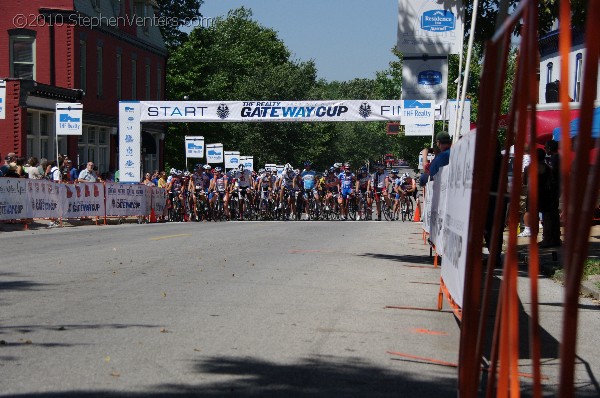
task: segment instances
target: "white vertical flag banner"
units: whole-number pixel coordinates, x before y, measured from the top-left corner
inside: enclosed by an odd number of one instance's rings
[[[239,166],[240,160],[240,152],[238,151],[226,151],[224,152],[225,162],[225,168],[227,169],[236,168]]]
[[[448,131],[451,136],[454,136],[457,125],[457,100],[448,100],[447,102],[446,115],[449,121],[448,124]],[[470,130],[471,103],[470,100],[466,100],[464,104],[464,108],[462,112],[462,116],[461,129],[459,136],[465,136]],[[459,100],[458,104],[460,104]]]
[[[213,144],[206,144],[206,151],[207,163],[211,164],[218,163],[224,163],[224,157],[223,144],[219,143]]]
[[[186,158],[204,158],[204,136],[186,136],[185,140]]]
[[[5,115],[6,93],[6,81],[2,80],[0,80],[0,119],[5,119]]]
[[[83,105],[79,103],[56,103],[56,135],[82,135],[83,131],[82,127]]]
[[[447,99],[448,71],[447,56],[431,58],[425,60],[421,57],[416,57],[404,56],[402,66],[402,85],[401,98],[405,100],[434,100],[439,101]]]
[[[141,180],[141,135],[140,112],[140,103],[137,101],[121,101],[119,105],[119,181],[122,183],[139,183]]]
[[[426,54],[433,55],[460,54],[461,38],[464,23],[463,19],[464,9],[462,0],[399,0],[397,39],[397,50],[405,54]]]

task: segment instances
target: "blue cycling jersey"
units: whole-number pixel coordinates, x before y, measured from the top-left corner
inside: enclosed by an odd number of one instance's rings
[[[352,183],[354,178],[354,174],[350,173],[351,174],[341,173],[338,177],[341,183],[341,186],[343,190],[353,189]]]
[[[309,189],[313,189],[315,185],[316,179],[316,172],[311,170],[309,171],[305,170],[301,173],[301,177],[303,181],[304,189],[308,190]]]

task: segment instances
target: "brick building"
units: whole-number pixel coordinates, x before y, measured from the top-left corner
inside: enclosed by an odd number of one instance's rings
[[[54,159],[57,152],[64,153],[81,164],[92,161],[98,165],[101,172],[118,168],[118,100],[163,100],[165,87],[166,51],[158,26],[149,22],[154,14],[153,0],[14,0],[3,4],[0,21],[0,79],[6,80],[6,119],[0,119],[0,153],[14,152],[21,156]],[[83,136],[58,136],[58,149],[55,144],[55,106],[56,102],[83,102]],[[162,168],[165,125],[144,124],[142,132],[142,158],[144,170]]]

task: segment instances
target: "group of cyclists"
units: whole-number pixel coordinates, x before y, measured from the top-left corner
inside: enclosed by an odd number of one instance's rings
[[[412,215],[413,202],[417,197],[417,182],[407,173],[400,175],[397,170],[387,171],[382,163],[375,164],[375,171],[371,174],[364,165],[355,174],[348,163],[337,163],[321,173],[314,170],[312,162],[305,161],[303,170],[295,169],[288,163],[279,174],[275,168],[263,168],[256,172],[241,166],[225,173],[221,167],[198,164],[193,172],[171,169],[167,181],[168,203],[166,216],[169,221],[240,220],[301,220],[304,213],[308,219],[357,220],[382,219],[382,215],[387,220],[409,219]],[[372,216],[374,203],[376,218]]]

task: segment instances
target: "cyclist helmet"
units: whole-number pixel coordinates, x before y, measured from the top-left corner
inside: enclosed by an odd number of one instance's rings
[[[392,175],[396,175],[398,174],[398,170],[393,169],[391,172]],[[404,178],[404,175],[403,176]]]
[[[310,167],[312,166],[312,162],[307,160],[307,161],[304,162],[304,166],[306,167]]]
[[[293,166],[292,168],[291,164],[288,163],[284,166],[284,170],[289,173],[293,171]]]
[[[171,168],[170,170],[170,174],[172,175],[176,174],[177,170],[175,168]]]
[[[402,176],[402,178],[409,178],[410,177],[408,173],[406,171]]]
[[[206,170],[210,170],[213,168],[208,164],[207,164],[203,166],[203,169]]]
[[[384,167],[385,166],[381,163],[378,163],[374,166],[378,169],[383,169]]]
[[[215,167],[214,170],[215,172],[220,173],[222,170],[222,168],[220,167]]]
[[[183,174],[184,174],[184,177],[189,177],[190,176],[190,172],[186,170]]]
[[[261,174],[265,173],[266,170],[264,168],[260,168],[258,171],[259,174]]]
[[[367,167],[363,166],[359,169],[359,172],[363,174],[366,173],[367,173]]]
[[[243,172],[245,168],[246,167],[242,164],[241,163],[238,167],[237,171],[239,172]]]
[[[350,165],[347,161],[345,164],[344,162],[343,169],[346,170],[350,170]]]

